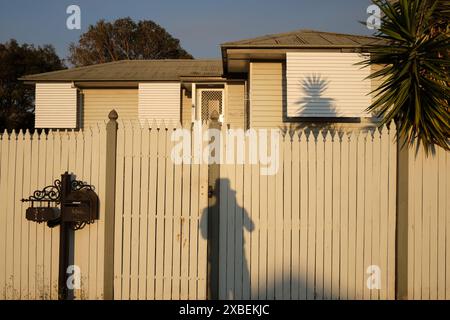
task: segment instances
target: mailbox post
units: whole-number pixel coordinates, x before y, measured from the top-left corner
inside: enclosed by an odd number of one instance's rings
[[[47,222],[47,226],[52,227],[60,226],[59,266],[58,289],[58,296],[59,300],[66,300],[70,299],[69,294],[67,270],[71,262],[71,250],[73,250],[71,243],[74,236],[74,231],[81,229],[87,224],[94,223],[99,217],[99,210],[98,197],[92,186],[73,179],[73,175],[66,172],[61,175],[61,180],[56,180],[53,185],[45,187],[43,190],[37,190],[27,199],[22,199],[22,202],[31,202],[31,207],[27,208],[26,213],[26,219],[38,223]],[[45,203],[48,205],[41,207],[35,207],[35,203]],[[51,206],[52,202],[55,206]]]
[[[61,218],[60,229],[60,236],[59,259],[59,265],[58,288],[58,294],[59,300],[67,300],[69,297],[69,292],[67,284],[68,277],[67,276],[67,269],[70,263],[70,239],[74,236],[74,232],[72,226],[72,222],[68,222]],[[72,176],[65,172],[61,177],[61,212],[64,212],[65,206],[65,200],[71,192]]]

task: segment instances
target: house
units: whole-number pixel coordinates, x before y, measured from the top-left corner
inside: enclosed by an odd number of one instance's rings
[[[36,86],[36,128],[81,128],[105,119],[109,111],[115,108],[121,120],[158,121],[162,120],[188,124],[196,120],[206,120],[215,109],[220,115],[220,120],[236,127],[284,127],[294,125],[363,125],[373,123],[377,120],[365,111],[373,99],[371,92],[379,83],[365,78],[374,70],[354,65],[367,57],[362,47],[377,41],[370,37],[304,30],[290,32],[225,43],[221,45],[222,60],[128,60],[26,76],[20,79]]]

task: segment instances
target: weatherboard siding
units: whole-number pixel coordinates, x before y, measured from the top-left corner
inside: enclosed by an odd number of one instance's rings
[[[180,122],[181,111],[180,113],[181,105],[181,86],[179,82],[170,82],[164,83],[161,82],[157,83],[139,83],[139,105],[138,109],[139,119],[141,122],[150,121],[162,121],[176,123]]]
[[[70,83],[36,83],[36,97],[35,120],[35,128],[76,128],[77,124],[77,89]]]
[[[225,122],[229,123],[232,127],[243,128],[245,127],[245,82],[227,83],[227,98],[225,108]]]
[[[86,127],[108,119],[108,114],[112,109],[116,110],[121,120],[138,120],[138,89],[86,89],[82,91],[82,98],[83,100],[81,112],[82,126]]]
[[[372,94],[371,92],[372,102],[374,102],[375,101],[377,92],[372,92],[381,86],[385,78],[378,78],[376,79],[372,79],[371,82],[371,88]],[[371,73],[373,73],[381,70],[386,67],[382,65],[372,65],[371,68]]]
[[[283,125],[283,62],[251,62],[250,67],[250,126],[255,128],[276,127]]]

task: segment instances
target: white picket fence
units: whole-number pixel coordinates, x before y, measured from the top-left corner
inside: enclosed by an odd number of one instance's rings
[[[221,165],[221,179],[231,187],[221,190],[220,205],[220,298],[253,299],[395,299],[395,234],[396,212],[396,144],[393,139],[395,131],[385,129],[378,131],[343,134],[326,132],[295,132],[280,139],[280,160],[277,175],[263,176],[259,174],[260,166],[242,165]],[[369,290],[366,283],[369,276],[366,272],[370,265],[379,266],[381,279],[380,290]]]
[[[114,299],[206,299],[207,257],[207,242],[206,238],[207,216],[204,212],[208,206],[207,190],[208,186],[208,164],[174,164],[170,155],[174,143],[170,137],[176,128],[152,126],[152,128],[120,123],[118,131],[117,152],[117,166],[115,232]]]
[[[75,296],[80,299],[101,299],[103,295],[103,212],[101,204],[104,198],[105,165],[105,124],[99,124],[98,126],[77,132],[53,132],[31,135],[27,133],[11,134],[3,133],[0,140],[0,276],[0,299],[58,299],[59,226],[51,230],[44,224],[29,222],[25,219],[25,211],[29,204],[20,202],[21,198],[27,198],[36,190],[40,190],[51,184],[66,171],[77,173],[77,180],[86,181],[95,186],[100,199],[100,221],[75,233],[75,245],[74,263],[80,267],[82,277],[80,289],[75,290]]]
[[[77,299],[103,299],[104,268],[114,267],[114,299],[207,299],[208,164],[174,164],[170,156],[174,144],[170,136],[181,127],[132,124],[119,122],[117,137],[114,249],[114,266],[104,265],[105,228],[104,217],[106,167],[106,129],[103,123],[81,131],[52,131],[47,134],[3,133],[0,138],[0,299],[57,299],[59,229],[26,221],[25,214],[26,205],[19,200],[50,184],[65,171],[74,172],[77,178],[95,186],[100,198],[100,220],[75,233],[75,264],[81,268],[81,288],[74,291]],[[223,299],[395,299],[397,146],[394,141],[395,127],[380,129],[363,132],[296,131],[280,138],[279,169],[275,175],[261,175],[260,164],[221,164],[218,180],[220,187],[219,218],[219,297]],[[422,152],[409,155],[409,198],[408,297],[416,299],[450,299],[449,250],[450,210],[448,196],[450,185],[450,155],[439,149],[436,155],[426,158]],[[367,272],[370,266],[379,267],[379,282]],[[222,126],[223,137],[229,135],[226,126]],[[248,135],[244,143],[248,149],[251,142]],[[380,288],[371,290],[366,284],[371,283]]]

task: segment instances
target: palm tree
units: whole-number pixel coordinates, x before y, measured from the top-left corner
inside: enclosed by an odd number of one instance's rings
[[[417,138],[418,145],[423,144],[428,151],[436,145],[450,151],[450,114],[449,103],[450,97],[449,60],[450,38],[449,28],[450,4],[447,0],[401,0],[397,1],[371,0],[381,9],[382,15],[381,27],[374,36],[380,40],[365,49],[370,53],[370,58],[362,63],[366,65],[376,64],[386,66],[382,69],[370,75],[370,79],[382,77],[383,81],[379,88],[375,90],[376,98],[368,110],[380,116],[383,124],[396,120],[399,130],[399,138],[412,145]]]

